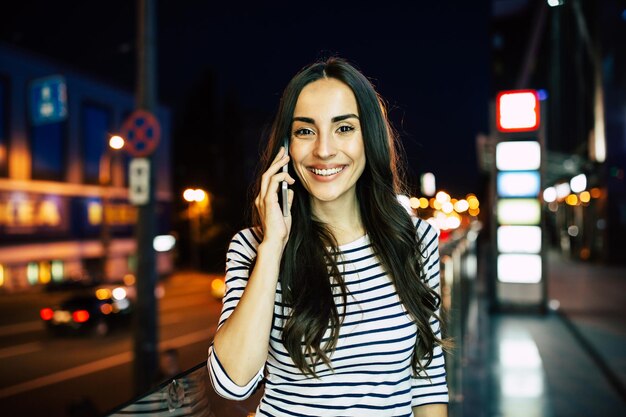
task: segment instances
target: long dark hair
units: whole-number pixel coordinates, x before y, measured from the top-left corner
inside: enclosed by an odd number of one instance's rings
[[[340,58],[331,58],[305,67],[288,84],[282,96],[261,167],[261,172],[265,172],[285,139],[291,137],[292,118],[299,94],[307,84],[323,78],[334,78],[346,84],[354,92],[358,108],[366,159],[366,167],[355,187],[363,225],[368,234],[374,251],[393,283],[403,305],[417,326],[418,334],[415,351],[412,358],[413,373],[417,375],[431,362],[434,347],[442,342],[432,331],[429,323],[440,304],[440,296],[426,284],[421,251],[417,244],[416,229],[407,211],[398,201],[397,195],[403,192],[402,161],[397,150],[401,149],[389,124],[383,102],[368,79],[352,65]],[[326,225],[313,218],[308,193],[294,174],[295,181],[291,231],[281,262],[280,280],[283,306],[291,310],[284,322],[282,341],[295,364],[303,373],[316,376],[315,366],[322,362],[331,367],[329,356],[336,346],[345,311],[340,312],[334,300],[332,286],[337,284],[345,307],[348,293],[335,259],[338,243]],[[253,222],[257,227],[261,224],[258,211],[253,205]],[[330,329],[330,337],[322,344],[326,329]],[[260,175],[253,194],[257,195],[260,188]]]

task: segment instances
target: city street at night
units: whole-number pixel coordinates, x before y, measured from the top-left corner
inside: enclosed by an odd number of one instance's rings
[[[626,0],[453,0],[434,2],[238,2],[142,0],[66,1],[5,1],[0,16],[0,416],[55,417],[626,417]]]
[[[133,398],[132,349],[132,327],[115,329],[109,335],[102,337],[59,337],[48,335],[39,316],[39,309],[63,295],[38,292],[0,299],[0,369],[0,402],[4,415],[10,415],[62,417],[67,415],[68,406],[85,398],[91,399],[99,411],[104,412]],[[181,370],[187,369],[206,359],[207,350],[214,331],[221,306],[221,301],[211,296],[210,285],[214,276],[194,273],[179,273],[164,281],[162,286],[164,295],[159,301],[159,337],[161,349],[174,348],[179,349]]]

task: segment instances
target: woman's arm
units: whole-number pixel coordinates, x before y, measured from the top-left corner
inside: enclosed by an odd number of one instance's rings
[[[235,384],[244,386],[256,375],[267,359],[269,340],[274,309],[275,295],[279,271],[282,248],[263,241],[258,247],[256,264],[241,298],[232,314],[215,335],[213,348],[226,373]]]
[[[247,282],[245,289],[232,314],[218,330],[214,338],[213,350],[227,376],[237,385],[242,386],[247,385],[263,366],[267,358],[274,308],[276,290],[282,254],[288,239],[291,226],[291,214],[284,216],[280,206],[277,191],[282,180],[292,184],[295,180],[286,172],[278,172],[290,161],[285,148],[281,150],[261,179],[261,188],[255,203],[262,220],[263,240],[258,246],[255,266]],[[293,191],[289,189],[289,207],[293,200]]]
[[[448,417],[447,404],[428,404],[412,408],[413,414],[414,417]]]

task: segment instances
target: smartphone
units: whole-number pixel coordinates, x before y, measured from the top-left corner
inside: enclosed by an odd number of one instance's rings
[[[288,185],[287,181],[282,181],[281,188],[281,192],[282,208],[283,216],[286,217],[289,215],[288,198]],[[289,138],[285,136],[283,145],[285,149],[286,154],[288,155],[289,145]],[[288,172],[288,163],[282,167],[282,172]]]

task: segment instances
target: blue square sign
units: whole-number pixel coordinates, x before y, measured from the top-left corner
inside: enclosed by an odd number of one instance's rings
[[[64,76],[57,75],[33,80],[31,84],[30,93],[31,116],[33,125],[38,125],[58,122],[66,119],[67,115],[67,90]]]

